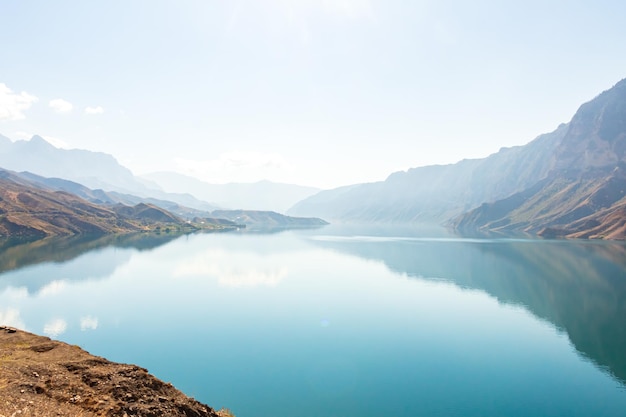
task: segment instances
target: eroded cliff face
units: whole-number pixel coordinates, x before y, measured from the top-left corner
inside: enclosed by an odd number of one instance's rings
[[[626,79],[589,102],[582,105],[572,119],[562,140],[555,150],[552,159],[552,168],[544,180],[527,189],[500,200],[488,202],[456,218],[452,223],[459,230],[523,231],[549,237],[593,238],[608,239],[626,239],[626,148]]]
[[[582,105],[571,120],[568,131],[555,153],[555,170],[582,170],[615,166],[621,162],[626,162],[626,79],[621,81],[589,102]]]
[[[225,410],[217,411],[185,395],[170,384],[159,380],[139,366],[114,363],[103,358],[94,356],[77,347],[5,326],[0,326],[0,416],[65,416],[69,417],[114,416],[158,417],[162,416],[226,417],[231,414]]]

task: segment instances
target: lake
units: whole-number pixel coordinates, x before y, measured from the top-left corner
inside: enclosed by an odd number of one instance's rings
[[[111,360],[136,364],[214,408],[228,407],[239,417],[390,416],[626,416],[626,244],[617,242],[460,238],[437,228],[340,227],[331,226],[319,229],[258,233],[252,231],[178,236],[148,235],[64,238],[30,242],[3,242],[0,246],[0,322],[69,342]]]

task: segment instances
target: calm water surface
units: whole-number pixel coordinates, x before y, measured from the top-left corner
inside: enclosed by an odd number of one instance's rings
[[[213,407],[229,407],[238,417],[293,416],[625,416],[626,408],[626,246],[622,243],[500,239],[462,239],[436,229],[332,228],[264,234],[246,233],[60,239],[24,244],[5,242],[0,245],[0,321],[76,344],[97,355],[117,361],[135,363]]]

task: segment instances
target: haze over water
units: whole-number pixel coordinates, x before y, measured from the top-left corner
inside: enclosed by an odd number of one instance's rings
[[[78,345],[96,355],[145,367],[152,373],[212,407],[229,407],[238,417],[291,416],[622,416],[626,407],[626,245],[614,242],[564,241],[509,239],[463,239],[437,229],[329,228],[275,233],[236,233],[171,236],[80,238],[2,246],[0,263],[0,320]]]

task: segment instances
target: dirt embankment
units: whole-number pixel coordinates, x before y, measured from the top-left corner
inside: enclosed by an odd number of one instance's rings
[[[170,416],[205,417],[226,417],[232,415],[226,410],[217,411],[185,395],[170,384],[161,381],[148,373],[146,369],[133,365],[114,363],[103,358],[94,356],[78,347],[0,325],[0,417],[39,417],[56,416],[89,417],[93,416],[146,417]]]

